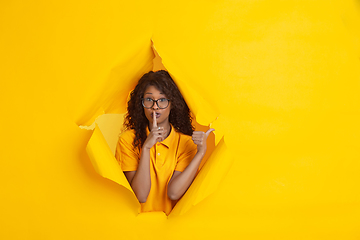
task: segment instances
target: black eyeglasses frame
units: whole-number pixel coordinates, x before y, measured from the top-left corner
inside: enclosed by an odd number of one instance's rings
[[[169,102],[172,100],[165,98],[160,98],[156,100],[154,100],[150,98],[141,98],[143,107],[149,109],[153,108],[153,107],[156,102],[156,106],[157,105],[159,109],[165,109],[169,106]],[[162,108],[159,106],[158,101],[161,100],[162,100],[165,99],[168,101],[168,105],[166,107]],[[146,99],[151,99],[153,103],[151,107],[147,107],[145,106],[144,101]]]

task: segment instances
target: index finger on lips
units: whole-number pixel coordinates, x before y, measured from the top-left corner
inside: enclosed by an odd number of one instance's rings
[[[153,128],[157,128],[156,114],[154,110],[153,113]]]

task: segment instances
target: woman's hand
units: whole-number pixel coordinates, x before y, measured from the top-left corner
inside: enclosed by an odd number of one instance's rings
[[[206,143],[207,139],[211,132],[215,130],[216,129],[210,128],[207,132],[199,131],[194,131],[192,135],[192,139],[193,141],[197,146],[198,153],[204,154],[206,153],[207,145]]]
[[[159,127],[157,126],[156,115],[154,111],[153,114],[153,121],[152,128],[149,135],[148,134],[147,138],[144,143],[143,148],[147,149],[148,150],[152,148],[157,142],[160,142],[164,140],[166,135],[166,132],[163,127]]]

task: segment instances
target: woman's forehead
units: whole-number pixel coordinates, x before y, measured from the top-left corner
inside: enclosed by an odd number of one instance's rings
[[[144,92],[144,95],[148,94],[151,95],[166,95],[156,87],[152,85],[151,85],[147,87]]]

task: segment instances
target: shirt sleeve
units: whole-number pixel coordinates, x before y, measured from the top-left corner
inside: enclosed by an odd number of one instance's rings
[[[191,138],[188,138],[184,145],[181,147],[180,152],[180,153],[177,160],[177,164],[175,168],[175,171],[179,171],[181,172],[185,170],[194,157],[197,151],[197,147],[194,143]]]
[[[125,171],[136,171],[138,167],[139,159],[139,151],[135,150],[133,146],[133,141],[134,137],[132,135],[134,134],[128,134],[130,133],[126,132],[120,135],[115,154],[115,157],[120,165],[122,170]]]

